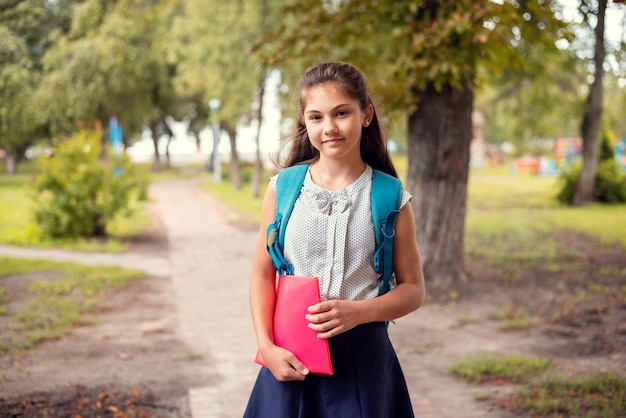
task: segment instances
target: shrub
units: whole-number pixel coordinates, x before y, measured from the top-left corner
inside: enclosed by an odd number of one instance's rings
[[[595,188],[594,192],[597,200],[601,202],[612,203],[626,202],[626,175],[619,170],[617,164],[614,159],[599,161],[597,170]],[[572,200],[575,192],[576,184],[582,170],[582,163],[578,161],[567,169],[563,170],[560,176],[561,188],[557,195],[558,201],[565,204],[569,204]]]
[[[564,168],[559,176],[559,181],[561,185],[558,193],[556,197],[558,201],[564,204],[568,204],[572,202],[576,187],[577,182],[582,170],[582,162],[578,160],[568,167]]]
[[[62,141],[54,148],[52,157],[40,159],[40,173],[35,180],[36,207],[35,212],[36,221],[44,234],[53,238],[70,238],[102,236],[106,235],[106,225],[116,214],[130,211],[130,200],[134,197],[145,200],[146,183],[136,172],[134,167],[126,156],[115,156],[109,151],[105,162],[98,161],[102,151],[99,133],[88,131],[80,131],[71,138]]]
[[[617,203],[626,202],[626,175],[620,172],[616,162],[613,150],[613,145],[615,136],[606,123],[602,125],[599,149],[598,164],[596,176],[595,190],[594,191],[596,199],[601,202],[610,203]],[[562,171],[560,178],[561,188],[557,196],[558,201],[565,204],[569,204],[573,199],[577,182],[582,170],[582,165],[579,160],[570,167]]]
[[[620,171],[614,159],[602,161],[598,164],[598,170],[596,178],[595,193],[599,201],[610,203],[626,202],[626,175]]]
[[[603,123],[602,125],[600,143],[599,154],[598,161],[601,162],[609,160],[614,160],[615,156],[613,149],[613,145],[615,141],[615,135],[609,127],[607,123]]]

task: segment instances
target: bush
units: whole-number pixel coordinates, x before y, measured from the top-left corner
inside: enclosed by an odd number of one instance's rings
[[[615,135],[609,127],[607,123],[603,123],[602,125],[600,143],[599,154],[598,161],[601,162],[609,160],[613,160],[615,157],[613,149],[613,145],[615,141]]]
[[[595,189],[594,191],[596,199],[601,202],[610,203],[617,203],[626,202],[626,175],[620,171],[614,159],[599,161],[596,176]],[[577,161],[567,169],[563,170],[560,176],[561,187],[557,197],[558,201],[565,204],[569,204],[572,200],[575,192],[576,184],[582,170],[582,161]]]
[[[558,193],[556,197],[558,201],[564,204],[568,204],[572,202],[576,187],[576,184],[582,170],[582,162],[578,160],[571,165],[561,170],[559,177],[559,181],[561,185]]]
[[[130,211],[130,202],[133,197],[145,199],[146,182],[137,174],[135,169],[126,156],[115,156],[109,151],[105,162],[98,161],[102,151],[99,132],[81,131],[69,139],[61,141],[54,150],[52,158],[42,158],[39,162],[41,170],[34,183],[36,199],[35,217],[39,226],[46,235],[55,238],[70,238],[102,236],[106,235],[106,225],[116,214]]]
[[[596,178],[595,193],[599,201],[610,203],[617,203],[626,202],[626,175],[620,171],[614,159],[602,161],[598,165],[598,170]]]

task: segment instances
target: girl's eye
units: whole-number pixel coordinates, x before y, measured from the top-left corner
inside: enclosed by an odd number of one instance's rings
[[[345,116],[349,113],[346,111],[342,111],[344,110],[340,111],[336,114],[341,117],[341,116]]]
[[[318,115],[313,115],[309,117],[310,120],[315,121],[319,120],[322,118]]]

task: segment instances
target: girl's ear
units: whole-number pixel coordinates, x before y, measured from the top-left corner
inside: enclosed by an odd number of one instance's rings
[[[374,109],[372,104],[369,104],[366,108],[364,112],[363,122],[362,123],[364,127],[368,127],[371,122],[374,115]]]

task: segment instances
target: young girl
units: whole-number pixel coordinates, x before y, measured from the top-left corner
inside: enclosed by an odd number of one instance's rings
[[[319,338],[328,339],[334,375],[312,374],[290,351],[274,345],[272,328],[275,297],[276,271],[266,247],[266,228],[274,221],[276,209],[276,175],[272,179],[263,201],[262,220],[250,284],[250,304],[259,350],[268,368],[261,368],[244,416],[260,418],[349,417],[396,418],[414,417],[404,376],[388,336],[385,323],[418,309],[424,301],[425,290],[412,209],[409,203],[411,195],[404,190],[395,229],[393,259],[396,287],[379,297],[380,279],[372,263],[375,244],[370,197],[373,168],[398,177],[386,147],[386,139],[362,75],[355,67],[345,63],[324,63],[305,73],[298,86],[298,125],[285,166],[311,163],[285,232],[284,257],[293,265],[294,275],[319,277],[322,302],[309,307],[306,317],[310,328],[318,333]]]

